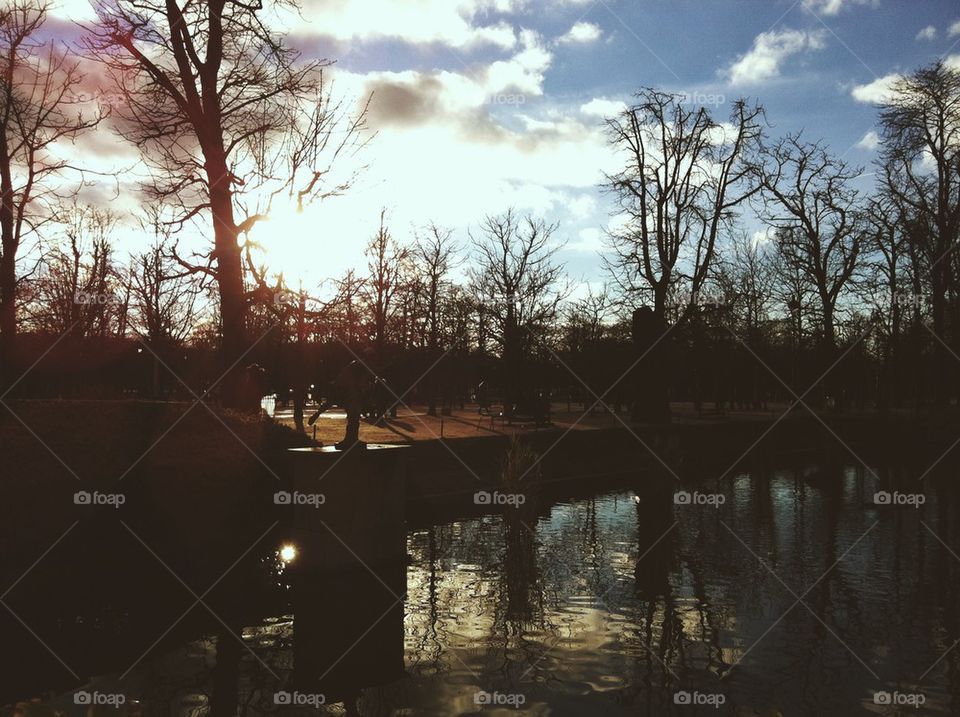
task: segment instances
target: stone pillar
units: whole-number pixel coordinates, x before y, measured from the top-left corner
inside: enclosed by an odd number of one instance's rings
[[[290,534],[297,548],[297,569],[331,571],[371,568],[393,561],[404,561],[406,557],[404,455],[408,446],[379,444],[369,444],[366,448],[340,449],[332,446],[289,449],[292,479],[290,495],[293,513],[293,522]]]
[[[350,712],[362,690],[392,683],[404,677],[404,596],[406,592],[406,564],[396,561],[375,568],[373,573],[363,568],[340,572],[334,577],[316,573],[301,573],[294,579],[292,601],[294,609],[293,646],[294,659],[292,688],[305,693],[323,694],[327,703],[343,701]]]

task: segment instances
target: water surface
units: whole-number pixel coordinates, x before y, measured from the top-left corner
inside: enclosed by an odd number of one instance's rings
[[[920,491],[913,470],[882,470],[878,479],[855,467],[810,464],[800,467],[740,474],[722,483],[682,486],[687,492],[720,493],[723,504],[677,505],[670,501],[636,500],[629,490],[548,505],[536,500],[468,520],[434,525],[407,534],[408,564],[332,578],[295,577],[261,554],[251,561],[268,586],[232,587],[231,603],[256,602],[255,619],[239,613],[222,621],[196,605],[181,624],[198,635],[171,645],[164,643],[129,667],[136,648],[111,663],[110,640],[147,623],[144,638],[156,634],[183,610],[178,602],[145,618],[143,606],[77,604],[73,613],[85,630],[47,624],[37,631],[55,652],[78,635],[102,640],[83,680],[99,674],[87,688],[127,695],[146,713],[188,715],[234,709],[233,699],[250,714],[275,711],[286,695],[328,712],[379,715],[521,714],[525,715],[806,714],[950,714],[959,712],[957,595],[960,566],[956,491],[926,487],[923,506],[877,506],[876,490]],[[8,654],[42,654],[30,635],[10,621]],[[244,644],[223,634],[226,622],[243,626]],[[913,702],[897,708],[881,704],[887,699]]]

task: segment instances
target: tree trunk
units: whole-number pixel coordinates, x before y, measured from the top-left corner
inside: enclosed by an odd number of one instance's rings
[[[4,388],[13,382],[17,326],[16,301],[16,267],[17,239],[14,234],[13,193],[10,162],[6,136],[0,131],[0,238],[2,238],[2,253],[0,253],[0,388]]]
[[[940,340],[934,340],[934,404],[938,407],[945,406],[948,398],[946,381],[947,353],[944,343],[945,339],[946,319],[946,291],[944,278],[942,269],[938,266],[933,273],[933,290],[931,298],[933,326],[934,333]]]
[[[241,408],[241,386],[243,371],[240,360],[247,348],[246,323],[246,307],[241,256],[233,214],[232,195],[229,185],[230,175],[223,161],[215,163],[207,161],[217,266],[216,277],[219,291],[222,328],[222,341],[221,350],[222,368],[227,374],[222,381],[220,394],[222,405],[229,408]]]

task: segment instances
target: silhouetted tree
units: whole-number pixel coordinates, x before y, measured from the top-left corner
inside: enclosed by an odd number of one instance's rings
[[[352,174],[339,182],[331,181],[332,162],[359,142],[366,110],[354,115],[333,99],[321,73],[328,61],[300,63],[299,56],[270,25],[267,13],[289,3],[252,4],[222,0],[200,3],[153,0],[119,0],[97,4],[98,21],[87,39],[90,50],[105,64],[123,100],[118,106],[118,131],[138,148],[152,175],[148,195],[178,209],[177,228],[198,215],[209,213],[213,244],[208,252],[179,260],[187,272],[207,274],[217,282],[224,365],[229,369],[239,363],[248,345],[246,330],[247,309],[254,296],[244,284],[243,242],[255,224],[269,212],[273,198],[287,194],[300,206],[314,197],[337,194],[350,185]],[[241,373],[237,370],[224,380],[223,402],[234,406]]]
[[[955,298],[960,265],[957,243],[960,238],[960,81],[960,71],[939,61],[896,80],[881,109],[883,180],[884,188],[911,217],[911,242],[916,242],[925,259],[934,332],[940,339],[933,345],[937,358],[935,395],[941,404],[947,401],[946,371],[948,356],[947,316],[950,294]],[[960,319],[960,302],[954,301],[954,320]],[[951,338],[955,346],[960,345],[960,335]]]
[[[860,172],[832,155],[819,143],[806,143],[796,134],[785,137],[764,150],[758,173],[764,192],[763,220],[776,230],[775,240],[785,245],[783,259],[794,263],[815,291],[818,302],[822,344],[831,357],[836,346],[836,311],[839,298],[848,286],[860,256],[865,233],[858,192],[851,185]]]
[[[43,0],[12,0],[0,8],[0,247],[0,382],[2,386],[13,367],[15,338],[18,330],[17,295],[19,284],[17,261],[25,240],[54,217],[55,203],[77,190],[64,183],[64,176],[76,167],[54,150],[55,144],[73,140],[82,132],[97,125],[101,118],[99,113],[85,115],[77,109],[83,77],[77,60],[64,49],[40,37],[48,15],[48,4]]]
[[[370,329],[371,338],[378,353],[378,359],[382,359],[383,350],[387,340],[388,326],[396,315],[397,307],[395,300],[403,285],[403,268],[409,257],[409,249],[397,244],[386,223],[386,215],[385,210],[381,212],[380,227],[368,245],[366,251],[368,267],[368,277],[364,285],[371,324]]]
[[[735,102],[727,125],[717,124],[706,108],[687,106],[680,96],[645,88],[636,95],[637,103],[607,122],[611,146],[627,158],[623,169],[607,178],[608,186],[616,196],[628,222],[623,230],[610,233],[609,240],[613,255],[607,262],[614,278],[629,295],[639,292],[652,292],[655,315],[664,321],[671,292],[681,287],[692,305],[708,277],[721,232],[738,206],[758,190],[751,177],[751,160],[761,136],[763,110],[742,100]]]
[[[82,337],[115,335],[118,331],[116,321],[121,303],[122,287],[112,255],[111,235],[118,220],[111,211],[78,204],[64,211],[63,237],[46,255],[43,268],[35,282],[33,301],[26,307],[29,323],[40,331]]]
[[[415,250],[416,272],[423,286],[424,302],[424,319],[429,366],[439,360],[441,348],[441,310],[449,285],[448,275],[456,264],[456,247],[452,238],[452,231],[431,223],[418,237]],[[436,415],[437,390],[436,370],[427,378],[428,388],[428,415]]]
[[[563,266],[555,263],[555,255],[560,246],[552,241],[557,226],[529,217],[521,219],[512,209],[499,216],[489,215],[482,221],[478,236],[473,237],[477,263],[470,273],[476,296],[482,301],[482,316],[489,320],[488,328],[499,349],[504,375],[504,410],[510,415],[518,398],[525,358],[553,326],[562,302],[570,292],[562,283]]]

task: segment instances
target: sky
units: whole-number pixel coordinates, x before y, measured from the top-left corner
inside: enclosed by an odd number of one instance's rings
[[[310,285],[363,263],[362,252],[385,207],[393,235],[405,242],[428,221],[449,227],[465,247],[482,216],[512,208],[558,223],[559,258],[574,278],[598,287],[604,278],[600,257],[605,231],[617,223],[612,200],[602,188],[604,173],[615,170],[617,160],[604,138],[603,119],[622,108],[641,86],[682,93],[692,103],[706,105],[717,121],[726,119],[733,99],[746,96],[765,106],[771,137],[803,129],[806,139],[825,141],[837,155],[865,170],[860,182],[866,192],[872,185],[871,164],[876,154],[876,103],[896,76],[943,57],[960,66],[960,5],[954,0],[303,0],[301,16],[284,18],[281,30],[306,59],[332,59],[333,92],[355,102],[372,95],[369,123],[378,134],[358,161],[369,165],[349,194],[308,209],[303,215],[281,210],[253,235],[268,248],[270,265]],[[136,152],[103,128],[82,143],[102,163],[135,161]],[[65,0],[55,7],[55,26],[71,37],[69,23],[93,16],[85,0]],[[763,230],[747,207],[742,222],[751,233]],[[139,200],[129,186],[117,206],[133,207]],[[125,245],[136,245],[142,238],[131,230]]]

